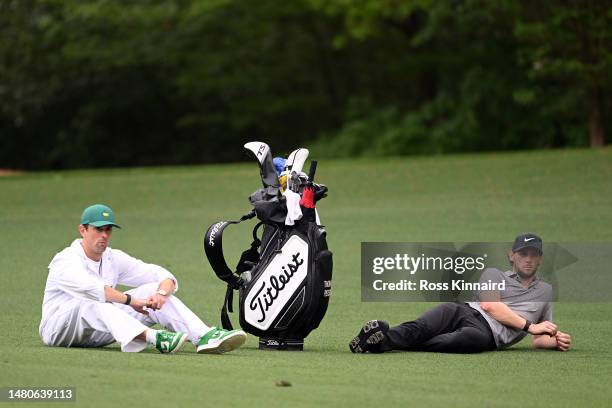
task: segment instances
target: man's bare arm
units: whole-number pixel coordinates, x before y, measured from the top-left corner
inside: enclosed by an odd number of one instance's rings
[[[109,286],[104,285],[104,289],[105,299],[108,302],[118,303],[125,304],[128,298],[126,294],[115,289]],[[144,307],[149,306],[147,299],[135,298],[131,298],[130,305],[133,309],[143,314],[148,314],[144,308]]]
[[[483,310],[493,318],[502,324],[519,330],[523,329],[527,321],[510,309],[507,305],[502,302],[480,302],[480,305]],[[557,330],[557,326],[551,322],[546,321],[536,324],[531,324],[528,330],[529,333],[534,335],[547,334],[554,336]]]
[[[532,336],[532,345],[534,348],[547,349],[557,349],[561,351],[566,351],[570,348],[571,342],[571,336],[570,334],[559,331],[554,336],[544,335],[536,335]]]
[[[127,295],[109,286],[104,286],[104,289],[105,299],[107,302],[120,303],[125,303],[127,299]]]
[[[557,348],[557,344],[555,336],[543,335],[533,335],[532,338],[532,347],[540,349],[553,349]]]

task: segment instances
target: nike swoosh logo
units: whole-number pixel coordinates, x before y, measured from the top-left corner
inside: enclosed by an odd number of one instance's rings
[[[535,239],[536,238],[532,237],[530,238],[525,238],[524,241],[527,242],[528,242]]]

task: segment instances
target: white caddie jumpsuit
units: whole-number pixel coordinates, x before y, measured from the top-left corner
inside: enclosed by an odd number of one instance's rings
[[[146,342],[134,338],[149,327],[157,323],[174,332],[186,332],[190,341],[195,344],[203,334],[210,330],[186,305],[173,295],[169,296],[161,310],[149,310],[149,316],[136,312],[131,306],[105,302],[104,285],[114,287],[119,284],[135,288],[126,292],[133,297],[144,298],[155,293],[160,282],[169,278],[175,281],[178,290],[176,278],[164,268],[153,264],[148,264],[121,251],[107,247],[99,263],[87,258],[81,244],[81,239],[77,239],[71,245],[60,252],[51,261],[45,289],[39,333],[44,343],[49,346],[80,347],[95,347],[107,345],[115,341],[120,343],[122,352],[137,352],[146,348]]]

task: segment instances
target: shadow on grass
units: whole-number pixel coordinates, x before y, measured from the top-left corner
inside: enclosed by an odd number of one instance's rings
[[[364,358],[358,356],[368,356],[366,358],[395,358],[400,355],[414,355],[465,356],[489,356],[493,354],[500,355],[514,356],[520,354],[528,355],[534,353],[560,353],[556,350],[533,349],[527,346],[514,347],[502,350],[498,350],[478,353],[451,353],[429,352],[406,350],[398,350],[380,354],[374,353],[354,354],[347,350],[313,348],[306,348],[301,351],[262,350],[255,346],[246,346],[228,353],[220,354],[203,354],[205,356],[244,357],[253,357],[255,352],[262,357],[269,357],[279,355],[282,359],[286,356],[303,356],[338,357],[343,355],[354,356],[350,358]],[[113,343],[109,345],[100,347],[52,347],[42,344],[32,347],[39,350],[47,349],[50,350],[60,350],[65,351],[70,349],[77,350],[86,350],[92,353],[122,353],[118,343]],[[176,356],[202,358],[202,354],[197,353],[187,347],[174,354]],[[128,354],[151,355],[149,354],[159,355],[160,353],[152,347],[149,347],[140,352]],[[576,353],[576,349],[571,349],[563,354]]]

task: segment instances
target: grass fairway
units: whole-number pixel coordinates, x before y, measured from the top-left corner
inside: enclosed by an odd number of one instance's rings
[[[521,231],[536,231],[547,241],[612,241],[612,149],[581,150],[320,162],[316,178],[330,187],[330,196],[318,205],[335,259],[333,292],[328,312],[320,327],[307,338],[305,352],[264,352],[256,350],[256,338],[250,337],[244,349],[222,356],[197,355],[188,343],[178,355],[166,356],[151,350],[136,354],[120,353],[117,343],[102,349],[65,349],[44,347],[37,334],[48,261],[76,237],[79,212],[90,203],[101,202],[112,205],[122,229],[115,231],[111,245],[137,257],[163,265],[175,273],[181,286],[178,296],[210,324],[217,324],[225,288],[205,261],[201,244],[203,232],[213,221],[236,218],[250,209],[247,196],[260,185],[255,163],[216,166],[61,172],[0,177],[0,268],[2,275],[2,328],[0,386],[76,386],[78,406],[196,406],[387,406],[386,402],[411,406],[609,406],[612,395],[609,380],[612,373],[612,303],[554,304],[554,319],[561,329],[573,334],[574,348],[570,352],[532,351],[526,341],[506,351],[469,355],[398,353],[379,355],[351,355],[346,345],[365,320],[382,317],[394,324],[413,318],[433,304],[421,303],[361,303],[360,298],[360,241],[508,241]],[[248,246],[252,221],[226,231],[224,246],[229,259],[236,260],[241,250]],[[292,387],[275,387],[276,380],[290,381]]]

